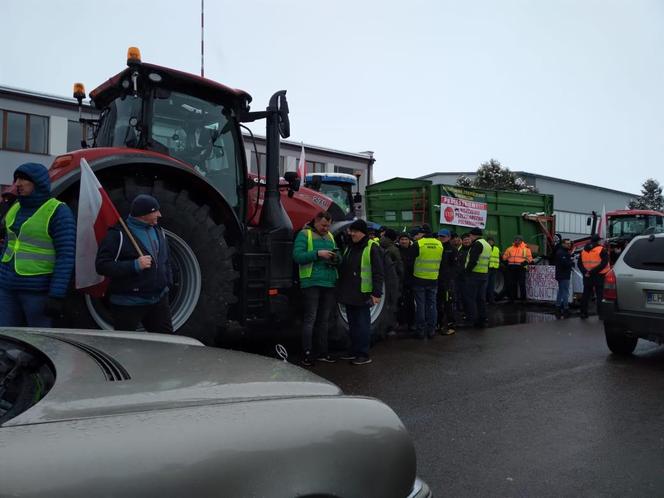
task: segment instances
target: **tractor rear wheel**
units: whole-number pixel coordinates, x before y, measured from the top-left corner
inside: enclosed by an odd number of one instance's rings
[[[168,294],[175,333],[195,338],[206,344],[214,344],[227,325],[229,306],[237,301],[234,291],[234,283],[239,274],[234,270],[232,260],[235,249],[229,246],[225,238],[225,225],[213,222],[208,205],[195,202],[187,190],[182,190],[159,179],[148,185],[138,185],[133,178],[123,178],[118,181],[106,182],[107,192],[121,214],[127,214],[132,200],[137,194],[146,193],[158,199],[162,216],[160,226],[164,229],[169,245],[174,283]],[[98,299],[74,292],[70,308],[76,316],[72,319],[75,325],[85,327],[92,325],[109,330],[112,326],[108,297]]]

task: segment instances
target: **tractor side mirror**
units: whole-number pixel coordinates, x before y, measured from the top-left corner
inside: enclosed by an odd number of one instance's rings
[[[592,222],[592,218],[591,217],[587,217],[586,225],[589,226],[591,226]]]
[[[297,172],[289,171],[284,173],[284,178],[288,184],[288,196],[291,197],[293,196],[294,192],[298,191],[300,186],[300,179]]]
[[[279,130],[280,136],[285,139],[290,136],[289,108],[286,96],[286,91],[282,91],[278,93],[277,109],[278,111]]]

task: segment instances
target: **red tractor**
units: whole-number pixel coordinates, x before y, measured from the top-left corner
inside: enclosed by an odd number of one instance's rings
[[[299,179],[293,171],[280,180],[279,165],[280,137],[289,137],[288,107],[285,90],[274,93],[265,111],[250,112],[251,95],[192,74],[141,62],[139,51],[130,49],[126,68],[92,91],[90,97],[92,104],[100,113],[99,120],[87,120],[93,131],[92,142],[89,147],[56,158],[50,170],[53,193],[77,210],[81,158],[85,158],[123,217],[128,213],[131,200],[139,193],[149,193],[159,199],[163,216],[162,224],[169,238],[173,259],[175,283],[170,295],[174,326],[178,333],[195,337],[208,344],[214,342],[230,320],[266,320],[288,315],[288,295],[293,284],[292,246],[294,234],[321,209],[334,209],[332,201],[321,193],[308,189],[298,189]],[[73,292],[68,307],[69,323],[74,326],[111,328],[106,300]],[[242,123],[266,118],[267,170],[257,177],[249,175],[241,130]],[[80,103],[85,96],[81,87],[74,93]]]
[[[630,209],[610,211],[606,213],[606,228],[604,236],[609,252],[611,265],[615,262],[627,244],[637,235],[653,233],[664,231],[664,213],[652,210],[643,210]],[[600,216],[594,211],[587,221],[588,225],[591,226],[591,234],[597,233]],[[576,249],[581,250],[590,241],[590,237],[575,240],[574,245]]]

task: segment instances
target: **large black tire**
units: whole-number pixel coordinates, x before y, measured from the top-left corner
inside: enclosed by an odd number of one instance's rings
[[[631,355],[636,347],[639,337],[628,335],[625,329],[615,324],[604,322],[604,326],[606,341],[608,347],[612,353],[621,356],[627,356]]]
[[[215,343],[227,325],[229,306],[237,301],[234,290],[234,284],[239,275],[232,265],[235,248],[229,246],[224,236],[226,226],[214,222],[210,214],[209,205],[195,203],[188,191],[162,180],[140,185],[132,178],[122,178],[105,182],[106,191],[122,216],[127,216],[132,198],[139,194],[146,193],[152,195],[159,200],[162,217],[160,221],[169,241],[174,280],[174,284],[169,294],[172,315],[177,334],[195,338],[208,345]],[[91,327],[110,328],[111,320],[107,298],[95,299],[74,292],[69,301],[70,325],[87,328]]]

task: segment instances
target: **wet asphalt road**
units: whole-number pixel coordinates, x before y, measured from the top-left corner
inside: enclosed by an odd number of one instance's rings
[[[606,350],[601,324],[595,317],[583,322],[579,318],[557,321],[548,313],[524,311],[519,319],[506,320],[527,323],[476,330],[463,330],[453,336],[424,341],[403,337],[391,337],[373,347],[371,365],[353,366],[345,362],[315,365],[311,370],[341,386],[347,394],[375,396],[390,405],[403,421],[414,439],[418,458],[418,473],[430,484],[436,496],[664,496],[664,348],[641,340],[634,357],[620,360]],[[493,319],[500,323],[500,310]]]

